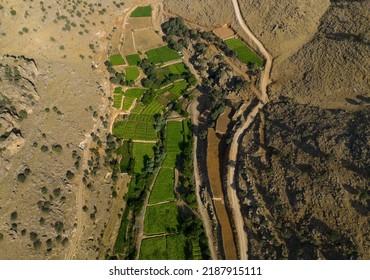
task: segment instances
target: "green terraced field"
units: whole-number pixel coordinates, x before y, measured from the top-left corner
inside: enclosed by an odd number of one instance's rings
[[[141,61],[141,59],[139,55],[137,54],[133,54],[131,55],[127,55],[126,58],[127,61],[129,66],[138,66]]]
[[[113,106],[117,109],[119,110],[121,109],[122,97],[124,97],[120,94],[114,94],[114,102]]]
[[[180,80],[182,81],[175,82],[171,89],[169,90],[170,94],[167,98],[171,101],[175,101],[181,97],[182,95],[182,93],[187,87],[188,86],[185,80]]]
[[[162,237],[151,238],[143,239],[142,241],[140,255],[139,259],[142,260],[166,260],[167,258],[166,243],[166,236],[162,236]]]
[[[167,236],[166,239],[167,259],[170,260],[184,260],[185,258],[186,242],[186,238],[183,234],[179,233],[178,234],[172,235]]]
[[[180,63],[172,64],[167,66],[171,73],[174,74],[178,74],[180,75],[185,74],[189,72],[186,68],[185,64],[182,62],[178,62]]]
[[[113,65],[124,65],[125,63],[125,62],[121,54],[114,54],[116,55],[111,55],[110,58],[110,63]]]
[[[153,157],[154,153],[154,148],[155,144],[151,143],[140,143],[134,142],[133,145],[133,156],[135,160],[135,164],[134,171],[136,173],[141,173],[144,168],[145,167],[147,162]]]
[[[173,235],[150,238],[143,239],[141,247],[141,250],[139,259],[144,260],[185,260],[185,253],[186,237],[182,234],[173,234]]]
[[[151,6],[145,6],[143,7],[139,7],[134,10],[131,14],[130,17],[151,17],[152,15],[152,10]]]
[[[264,63],[264,62],[261,57],[248,47],[244,42],[239,39],[233,38],[225,40],[225,42],[229,47],[235,51],[239,59],[243,62],[247,64],[251,63],[256,65],[259,67],[263,67]]]
[[[124,94],[123,93],[122,87],[117,87],[114,89],[114,93],[120,94]]]
[[[132,140],[155,141],[157,140],[157,135],[152,122],[135,121],[135,120],[130,119],[128,120],[118,121],[114,123],[113,130],[113,135],[119,138],[127,140],[132,139]]]
[[[167,129],[166,150],[166,157],[163,164],[163,167],[174,168],[176,167],[178,154],[179,155],[181,152],[181,146],[183,142],[183,127],[182,122],[178,121],[168,121],[167,124]]]
[[[149,203],[152,204],[165,201],[169,201],[174,199],[174,170],[170,168],[161,168],[157,177],[150,196]]]
[[[135,101],[137,99],[141,99],[146,90],[144,89],[134,88],[130,88],[132,89],[128,89],[124,94],[125,98],[123,103],[123,107],[122,110],[126,111],[130,109],[132,105]]]
[[[144,226],[144,234],[149,235],[160,234],[168,232],[176,232],[178,225],[178,213],[177,206],[175,202],[171,202],[152,206],[148,206],[146,210]]]
[[[152,102],[148,104],[142,112],[142,114],[147,114],[154,115],[161,112],[165,107],[164,105],[155,100],[152,101]]]
[[[179,59],[180,57],[180,55],[176,52],[168,47],[169,46],[165,46],[159,48],[150,50],[146,52],[146,54],[148,58],[151,62],[155,64],[162,63],[173,60]]]
[[[135,66],[130,66],[132,67],[127,67],[126,70],[126,81],[135,81],[140,75],[140,73],[137,67]]]

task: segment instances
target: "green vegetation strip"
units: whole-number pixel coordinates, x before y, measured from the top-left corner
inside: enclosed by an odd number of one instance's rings
[[[137,54],[133,54],[131,55],[127,55],[126,58],[127,61],[129,66],[138,66],[141,61],[140,56]]]
[[[235,51],[239,59],[243,62],[247,64],[253,64],[258,66],[259,67],[263,67],[264,63],[264,62],[261,57],[252,50],[243,42],[240,39],[233,38],[225,40],[225,42],[231,49]]]
[[[145,6],[143,7],[139,7],[134,10],[131,14],[130,17],[151,17],[152,15],[152,10],[151,6]]]
[[[125,62],[121,54],[114,54],[116,55],[111,55],[110,58],[110,63],[113,65],[124,65],[125,63]]]
[[[174,199],[174,170],[170,168],[161,168],[157,177],[151,193],[150,196],[149,203],[152,204],[158,203],[160,202],[169,201]]]
[[[179,59],[180,57],[180,55],[175,51],[171,49],[167,46],[163,46],[165,47],[162,47],[150,50],[146,52],[146,54],[148,58],[151,62],[155,64],[162,63],[173,60]]]
[[[152,206],[148,206],[146,210],[144,226],[144,234],[149,235],[162,234],[168,232],[176,232],[178,225],[178,212],[177,207],[175,202],[171,202]]]

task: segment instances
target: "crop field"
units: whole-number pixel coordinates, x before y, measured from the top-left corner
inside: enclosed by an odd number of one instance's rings
[[[157,177],[150,196],[149,203],[152,204],[165,201],[170,201],[174,199],[174,170],[170,168],[161,168]]]
[[[181,146],[183,142],[183,127],[182,122],[178,121],[168,121],[167,124],[167,131],[166,148],[166,152],[167,154],[163,164],[164,167],[172,168],[176,167],[178,154],[179,155],[181,152]]]
[[[114,102],[113,106],[117,109],[120,110],[121,108],[122,100],[123,96],[120,94],[114,94]]]
[[[157,135],[153,127],[153,122],[146,122],[129,119],[129,120],[118,121],[114,123],[113,129],[113,133],[116,137],[127,140],[132,139],[132,140],[157,141]],[[145,116],[144,114],[139,116]]]
[[[151,17],[152,15],[152,10],[151,6],[146,6],[142,7],[139,7],[134,10],[131,14],[130,16],[133,17]]]
[[[126,68],[126,81],[135,81],[140,75],[139,69],[135,66],[131,66]]]
[[[139,259],[144,260],[163,260],[167,259],[166,244],[166,236],[160,236],[162,237],[151,238],[147,238],[142,240],[140,255]]]
[[[166,46],[162,47],[150,50],[146,52],[146,54],[148,58],[151,62],[155,64],[162,63],[180,58],[179,54],[173,50],[168,47],[169,46]]]
[[[147,162],[153,157],[154,153],[154,144],[152,143],[140,143],[134,142],[133,144],[133,148],[132,153],[135,160],[134,172],[137,173],[141,173]]]
[[[133,32],[133,36],[135,44],[136,50],[139,52],[143,52],[143,53],[149,50],[160,48],[164,46],[164,43],[161,36],[155,32],[156,31],[152,28],[147,28],[143,29],[139,29],[134,31],[136,32]]]
[[[166,97],[171,101],[175,101],[181,97],[182,95],[182,93],[187,87],[188,86],[185,80],[180,80],[182,81],[175,82],[171,89],[169,90],[170,94]]]
[[[129,110],[135,101],[137,99],[132,97],[127,97],[127,96],[124,98],[122,110],[125,111]]]
[[[202,256],[201,249],[199,245],[199,242],[194,240],[192,242],[192,251],[193,259],[196,260],[202,260]]]
[[[243,42],[239,39],[233,38],[224,41],[229,47],[235,51],[239,59],[243,62],[247,64],[251,63],[256,65],[259,67],[263,67],[264,62],[261,57],[257,54],[251,49]]]
[[[179,233],[178,234],[166,236],[166,238],[167,258],[170,260],[185,260],[186,238],[183,234]]]
[[[155,100],[152,101],[152,102],[148,104],[142,112],[142,114],[147,114],[154,115],[161,112],[164,108],[165,106],[157,101]]]
[[[123,107],[122,110],[125,111],[129,110],[136,99],[140,99],[145,92],[147,90],[143,89],[135,88],[130,88],[132,89],[128,89],[124,94],[125,98],[123,103]]]
[[[141,247],[140,258],[142,260],[185,260],[185,247],[186,237],[182,234],[175,234],[173,235],[163,236],[159,237],[143,239]]]
[[[141,61],[141,59],[139,55],[137,54],[130,54],[132,55],[127,55],[126,58],[127,61],[129,66],[138,66]]]
[[[175,202],[171,202],[152,206],[148,206],[146,210],[144,226],[144,234],[147,235],[162,234],[168,232],[176,232],[178,225],[178,212],[177,207]]]
[[[120,94],[124,94],[123,93],[122,87],[117,87],[114,89],[114,93]]]
[[[183,62],[179,62],[179,63],[172,64],[167,66],[169,70],[172,74],[176,74],[181,75],[189,72],[186,68],[185,64]]]
[[[121,54],[114,54],[116,55],[111,55],[110,58],[110,63],[113,65],[124,65],[125,63],[125,62]]]

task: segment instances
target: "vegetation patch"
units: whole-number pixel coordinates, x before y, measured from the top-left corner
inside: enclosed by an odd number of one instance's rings
[[[153,143],[137,143],[137,142],[133,144],[133,156],[135,160],[135,164],[134,171],[136,173],[142,173],[143,170],[149,161],[150,161],[154,154],[154,147]]]
[[[134,164],[133,147],[133,142],[131,141],[123,141],[122,147],[121,150],[121,154],[120,169],[121,173],[123,173],[128,172],[132,170],[132,165]]]
[[[137,67],[135,66],[130,66],[132,67],[127,67],[126,70],[126,81],[135,81],[140,75],[140,73]]]
[[[126,58],[127,61],[129,66],[138,66],[140,64],[141,60],[140,56],[137,54],[133,54],[131,55],[127,55]]]
[[[152,15],[152,10],[151,6],[145,6],[143,7],[139,7],[134,10],[131,14],[130,17],[151,17]]]
[[[111,55],[110,57],[110,61],[111,65],[124,65],[125,63],[125,62],[121,54],[114,54],[116,55]]]
[[[243,42],[240,39],[232,38],[230,39],[224,40],[228,47],[235,51],[239,59],[243,62],[247,64],[251,64],[255,65],[259,67],[263,67],[264,63],[261,57],[252,50]]]
[[[178,221],[178,212],[177,207],[175,202],[168,202],[170,203],[161,204],[147,207],[146,212],[144,226],[144,232],[146,235],[150,235],[176,232],[179,224]]]
[[[178,234],[166,236],[166,243],[167,259],[172,260],[185,260],[186,258],[186,253],[185,255],[186,247],[186,237],[181,233]]]
[[[163,164],[164,167],[172,168],[176,167],[177,163],[177,159],[181,152],[183,141],[183,127],[182,122],[178,121],[168,121],[167,124],[167,129],[166,150],[167,154]]]
[[[167,259],[166,244],[166,236],[160,236],[162,237],[151,238],[147,238],[142,240],[140,255],[139,259],[144,260],[163,260]]]
[[[114,94],[114,101],[113,105],[116,109],[120,110],[121,109],[121,105],[123,96],[120,94]]]
[[[174,170],[170,168],[162,168],[159,172],[152,190],[151,193],[149,201],[150,204],[154,204],[160,202],[173,200],[174,198]]]
[[[180,57],[180,55],[175,51],[171,49],[167,46],[163,46],[165,47],[162,47],[150,50],[146,52],[146,54],[149,60],[150,61],[155,64],[162,63],[173,60],[179,59]]]

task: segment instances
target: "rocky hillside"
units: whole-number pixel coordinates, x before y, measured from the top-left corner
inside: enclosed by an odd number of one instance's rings
[[[0,164],[1,172],[5,174],[10,157],[17,152],[24,143],[22,132],[20,126],[21,122],[28,117],[28,115],[33,113],[33,105],[40,99],[34,83],[38,73],[36,64],[34,60],[23,56],[18,57],[9,55],[4,55],[0,60],[0,108],[1,112],[0,117]]]
[[[251,259],[278,259],[282,258],[297,259],[315,259],[319,258],[332,259],[369,259],[370,240],[368,218],[370,209],[369,174],[368,170],[370,163],[370,126],[370,111],[365,108],[356,112],[349,112],[342,110],[330,110],[312,106],[300,105],[290,100],[271,102],[264,110],[264,116],[257,119],[251,131],[245,137],[240,157],[240,198],[243,203],[243,212],[248,229],[250,248],[249,255]],[[264,126],[265,137],[260,133]]]

